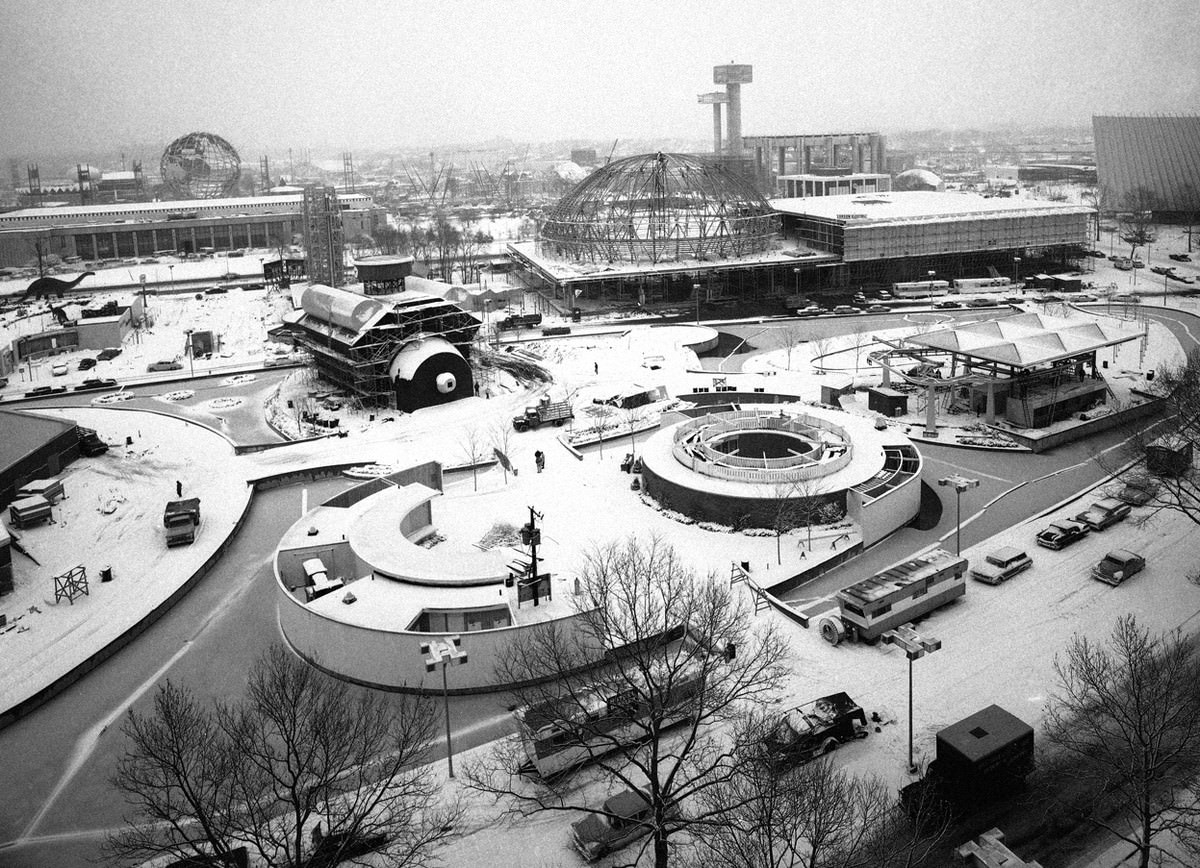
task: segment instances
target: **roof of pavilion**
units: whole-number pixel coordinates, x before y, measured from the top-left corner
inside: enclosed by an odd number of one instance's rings
[[[1017,368],[1030,368],[1090,353],[1098,349],[1132,340],[1142,336],[1142,332],[1102,324],[1088,318],[1064,318],[1035,313],[1025,313],[1007,317],[967,324],[911,336],[905,340],[907,344],[955,353],[963,356]]]

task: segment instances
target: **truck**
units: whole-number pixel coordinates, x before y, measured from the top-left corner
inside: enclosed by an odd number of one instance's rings
[[[534,430],[546,423],[551,423],[556,426],[561,426],[565,421],[575,418],[569,401],[553,402],[547,397],[543,397],[537,404],[527,406],[523,414],[513,417],[512,422],[514,429],[519,432],[527,430]]]
[[[868,733],[867,720],[864,710],[843,691],[819,698],[790,710],[766,724],[758,746],[762,760],[775,771],[783,771],[833,751],[841,744],[858,739],[866,738]]]
[[[497,323],[497,330],[510,330],[524,328],[532,328],[540,325],[542,321],[542,315],[539,313],[531,314],[516,314],[507,316],[501,319]]]
[[[200,498],[190,498],[167,502],[164,512],[163,522],[166,530],[166,541],[168,547],[181,544],[190,544],[194,542],[196,530],[200,522]]]
[[[924,281],[902,282],[892,284],[891,291],[896,298],[921,298],[945,295],[950,292],[950,283],[944,280],[928,280]]]
[[[983,805],[1023,789],[1026,777],[1034,768],[1034,732],[1032,727],[1000,706],[993,704],[939,731],[936,736],[935,756],[922,778],[901,790],[901,803],[911,811],[939,803],[947,808],[952,815],[964,815]]]

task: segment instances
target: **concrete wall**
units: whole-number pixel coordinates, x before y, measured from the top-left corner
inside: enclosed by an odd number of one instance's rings
[[[861,493],[850,490],[847,497],[849,513],[859,523],[864,547],[872,545],[908,523],[919,513],[921,497],[921,477],[918,472],[883,496],[863,505]]]
[[[410,691],[441,689],[439,672],[426,674],[421,644],[444,635],[403,630],[382,631],[338,622],[310,610],[287,591],[277,576],[276,589],[280,627],[286,640],[297,653],[318,667],[343,679],[383,689]],[[499,655],[522,633],[545,625],[535,624],[459,634],[468,659],[466,663],[450,666],[446,673],[451,693],[483,692],[503,689],[508,686],[497,682],[494,667]],[[557,629],[573,634],[577,615],[553,622]]]

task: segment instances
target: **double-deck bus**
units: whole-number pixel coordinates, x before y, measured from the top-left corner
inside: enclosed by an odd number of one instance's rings
[[[941,549],[934,549],[845,588],[836,594],[840,610],[821,619],[819,626],[822,637],[836,645],[846,637],[873,643],[885,632],[915,619],[965,594],[969,560]]]
[[[602,686],[583,692],[569,693],[544,702],[519,708],[514,712],[520,737],[528,762],[522,770],[550,779],[625,745],[635,743],[646,735],[651,708],[645,703],[650,697],[649,692],[630,687],[627,682],[619,682],[608,687]],[[673,687],[665,694],[663,726],[672,726],[690,718],[696,711],[697,694],[703,689],[704,677],[700,672],[681,673]]]

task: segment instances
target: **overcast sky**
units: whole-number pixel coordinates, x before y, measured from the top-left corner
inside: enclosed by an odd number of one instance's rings
[[[614,137],[708,139],[712,109],[696,104],[697,93],[714,90],[711,67],[732,61],[754,65],[754,82],[743,87],[744,134],[923,129],[1008,124],[1088,124],[1093,113],[1197,113],[1200,109],[1200,21],[1195,0],[975,0],[864,2],[758,0],[626,2],[622,0],[507,2],[501,0],[176,2],[165,0],[90,2],[0,0],[0,158],[23,158],[41,153],[99,150],[166,142],[193,129],[214,132],[232,141],[246,159],[292,147],[317,151],[480,141],[500,135],[520,141]]]

